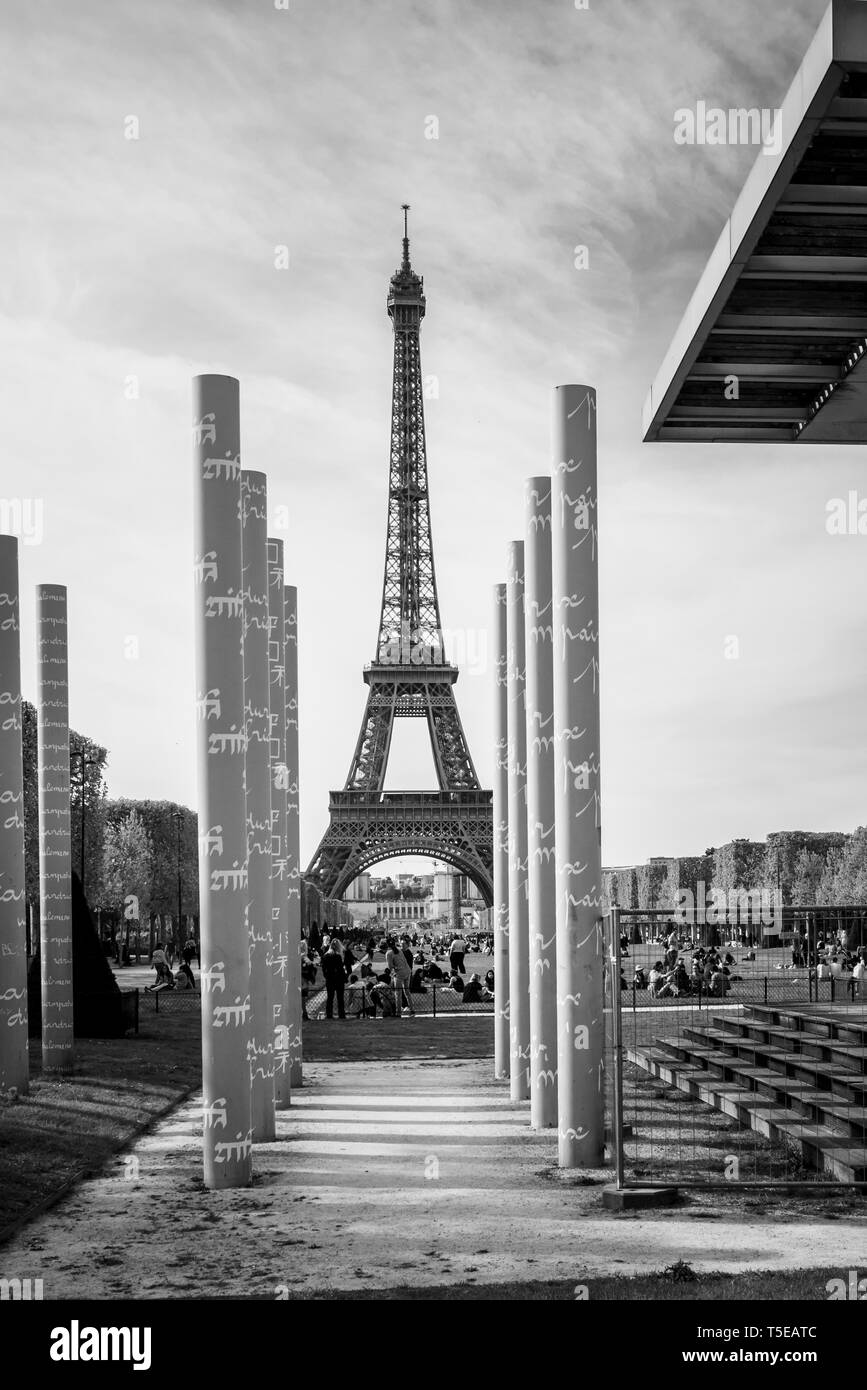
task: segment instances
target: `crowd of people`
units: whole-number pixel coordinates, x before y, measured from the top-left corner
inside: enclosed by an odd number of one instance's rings
[[[317,986],[321,969],[325,992],[324,1018],[333,1019],[336,1005],[338,1020],[347,1016],[347,1007],[353,1015],[411,1018],[415,1016],[414,995],[426,993],[431,983],[451,989],[464,1004],[494,1001],[494,971],[489,968],[483,981],[478,971],[465,978],[465,956],[471,953],[492,954],[492,946],[488,939],[466,938],[459,932],[450,938],[418,933],[386,936],[378,941],[370,936],[357,955],[352,946],[327,932],[320,938],[312,931],[302,945],[302,991],[305,1019],[308,1015],[307,1004]]]
[[[724,998],[731,987],[732,981],[741,978],[731,973],[736,961],[730,951],[723,953],[716,947],[695,946],[691,941],[684,942],[674,926],[666,937],[655,943],[665,947],[662,958],[656,960],[648,972],[642,967],[635,968],[631,986],[636,990],[647,990],[651,998],[677,998],[692,995],[711,995]],[[621,959],[628,956],[628,941],[625,937],[621,939]],[[621,973],[621,989],[630,987],[625,974]],[[691,953],[689,960],[686,953]]]
[[[676,924],[670,924],[667,932],[658,932],[650,944],[662,947],[661,956],[648,971],[640,967],[633,972],[632,987],[636,990],[647,990],[651,998],[679,997],[698,994],[725,997],[734,982],[743,978],[733,972],[736,962],[731,949],[739,949],[737,942],[729,942],[728,947],[700,946]],[[791,945],[791,965],[776,964],[775,969],[814,969],[817,979],[851,978],[862,996],[867,994],[867,945],[849,949],[840,937],[827,940],[821,936],[809,944],[803,932],[795,931]],[[621,960],[629,958],[629,939],[625,933],[621,938]],[[743,952],[742,959],[750,963],[756,959],[756,950],[751,947]],[[621,988],[626,989],[631,986],[625,974],[621,969]]]

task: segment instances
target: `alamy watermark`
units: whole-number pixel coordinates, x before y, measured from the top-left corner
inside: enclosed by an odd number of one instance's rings
[[[0,532],[17,536],[24,545],[41,545],[44,537],[43,514],[43,499],[25,497],[23,498],[0,498]]]
[[[743,888],[726,890],[714,888],[707,892],[704,881],[697,882],[695,894],[691,889],[678,889],[675,896],[674,916],[681,923],[687,925],[705,923],[709,925],[745,925],[780,930],[782,926],[782,895],[780,888],[748,890]]]
[[[782,149],[782,111],[778,108],[729,108],[709,107],[704,100],[699,100],[694,108],[680,108],[674,112],[674,142],[679,145],[758,145],[766,155],[779,155]]]

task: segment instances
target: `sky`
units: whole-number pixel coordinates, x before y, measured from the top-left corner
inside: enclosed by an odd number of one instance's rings
[[[0,70],[3,193],[0,294],[0,502],[22,501],[31,526],[21,545],[24,696],[35,697],[34,586],[61,582],[69,587],[71,724],[109,748],[109,794],[195,801],[192,540],[191,377],[225,371],[241,380],[242,464],[268,473],[272,531],[285,539],[287,581],[299,586],[302,859],[309,861],[327,824],[327,792],[344,784],[365,704],[362,666],[374,656],[385,544],[392,338],[385,297],[400,256],[401,203],[410,202],[411,255],[428,295],[422,342],[433,535],[443,624],[462,673],[455,692],[482,785],[492,781],[492,586],[504,579],[507,543],[523,535],[523,479],[548,472],[551,387],[581,381],[598,388],[603,861],[628,864],[784,829],[849,829],[864,820],[867,588],[862,580],[867,537],[827,534],[827,502],[867,486],[863,449],[642,444],[641,403],[756,151],[748,147],[677,145],[673,135],[679,107],[778,106],[823,13],[825,0],[739,0],[573,1],[339,0],[204,0],[46,4],[8,8]],[[389,785],[430,785],[433,769],[416,720],[397,726]]]

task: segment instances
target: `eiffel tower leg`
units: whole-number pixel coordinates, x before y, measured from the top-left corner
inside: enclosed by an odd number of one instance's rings
[[[493,788],[493,904],[495,1004],[494,1009],[494,1068],[496,1080],[509,1080],[509,942],[508,895],[509,871],[508,826],[508,731],[506,585],[501,584],[494,587],[495,681],[495,768]]]
[[[525,701],[524,560],[523,542],[514,542],[510,544],[507,579],[508,755],[509,853],[509,982],[510,1034],[510,1098],[516,1102],[528,1099],[530,1094],[529,944],[527,902],[526,708]]]
[[[555,388],[553,420],[552,553],[554,640],[555,825],[557,888],[557,942],[558,1132],[560,1166],[565,1168],[598,1167],[603,1160],[603,895],[599,801],[599,726],[596,402],[594,389],[575,385]]]

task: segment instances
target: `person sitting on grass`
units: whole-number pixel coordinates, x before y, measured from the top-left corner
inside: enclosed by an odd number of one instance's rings
[[[378,1007],[383,1018],[396,1016],[396,1006],[395,995],[387,978],[383,976],[368,982],[367,987],[368,1000],[373,1012],[374,1018]]]
[[[174,982],[175,988],[182,990],[196,990],[196,985],[195,978],[188,960],[184,960],[179,966]]]
[[[636,967],[633,978],[633,986],[636,990],[648,988],[648,975],[642,967]]]
[[[710,981],[710,992],[715,996],[720,997],[724,997],[731,987],[728,973],[724,967],[717,966],[712,973]]]
[[[651,969],[649,976],[649,993],[652,998],[664,997],[662,993],[664,989],[669,993],[667,989],[667,977],[662,960],[657,960]]]
[[[174,987],[174,981],[163,946],[159,943],[155,948],[150,962],[156,973],[154,984],[145,987],[146,992],[155,992],[159,990]]]
[[[474,972],[470,977],[463,990],[463,1002],[467,1004],[471,1003],[488,1002],[493,1000],[493,994],[483,985],[479,974]]]
[[[447,983],[450,988],[459,994],[464,995],[465,985],[463,979],[456,971],[449,978]]]
[[[671,980],[673,994],[678,997],[689,995],[690,991],[690,980],[683,961],[679,960],[674,970]]]

